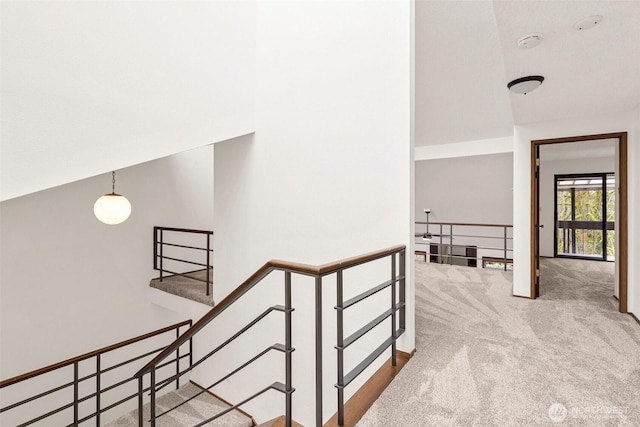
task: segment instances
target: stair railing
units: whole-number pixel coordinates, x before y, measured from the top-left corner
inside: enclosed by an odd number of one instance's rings
[[[63,425],[76,426],[93,418],[96,425],[101,425],[101,415],[137,397],[138,393],[131,394],[105,405],[102,397],[107,393],[111,396],[116,393],[119,397],[127,393],[127,386],[133,379],[127,369],[134,362],[142,360],[156,354],[165,348],[165,344],[158,348],[155,340],[163,340],[167,343],[175,339],[161,336],[175,331],[175,338],[180,337],[180,330],[191,326],[192,320],[187,320],[76,357],[17,376],[0,382],[0,390],[20,384],[31,390],[38,388],[36,382],[45,377],[49,388],[53,379],[44,375],[50,374],[66,378],[51,388],[0,408],[0,413],[11,416],[11,411],[20,411],[22,408],[27,415],[21,418],[21,414],[14,414],[12,418],[21,419],[11,425],[27,426],[47,419],[47,425]],[[37,410],[27,405],[36,401],[39,407],[51,406],[45,400],[47,396],[63,391],[71,389],[71,401],[57,408],[49,409],[33,418],[25,420],[24,418],[32,417]],[[113,361],[116,350],[137,345],[148,340],[154,340],[145,345],[153,345],[154,349],[126,360]],[[173,349],[172,353],[175,357],[162,364],[163,367],[175,364],[176,372],[180,372],[181,361],[191,362],[191,344],[188,351],[181,353],[179,347]],[[58,418],[54,421],[49,417],[65,417],[61,412],[67,411],[66,421],[62,421]],[[85,414],[89,409],[92,399],[95,405],[93,412]],[[179,378],[175,378],[177,388],[179,386]],[[8,396],[3,392],[3,399]],[[84,392],[91,389],[89,393]]]
[[[159,271],[159,280],[162,282],[166,273],[184,277],[194,280],[204,282],[206,287],[205,291],[207,296],[210,296],[212,280],[211,274],[212,270],[211,254],[213,250],[211,246],[211,239],[214,231],[167,227],[154,226],[153,263],[154,269]],[[165,264],[165,260],[169,260],[175,262],[203,267],[206,269],[206,278],[203,280],[187,273],[182,273],[168,270]],[[165,232],[196,234],[202,235],[205,243],[201,246],[185,245],[167,241]],[[205,262],[200,262],[194,261],[192,256],[190,259],[174,257],[165,255],[165,246],[177,248],[186,249],[193,251],[205,251]]]
[[[391,318],[391,336],[346,376],[338,371],[338,404],[340,412],[344,413],[344,388],[380,355],[392,346],[392,362],[395,366],[395,342],[404,331],[405,319],[405,245],[400,245],[370,253],[318,266],[275,260],[267,262],[172,343],[133,376],[139,380],[139,425],[144,426],[143,411],[144,376],[149,375],[150,407],[150,425],[154,427],[157,419],[233,376],[271,350],[277,350],[285,354],[285,383],[276,382],[245,399],[197,425],[202,426],[254,399],[272,389],[285,395],[285,423],[287,427],[292,426],[292,394],[295,390],[292,383],[292,355],[293,351],[291,334],[292,322],[291,287],[293,273],[315,278],[315,373],[316,427],[323,426],[323,405],[322,398],[323,386],[322,371],[323,349],[322,329],[323,325],[322,312],[323,278],[336,273],[338,299],[337,314],[338,336],[343,337],[343,310],[389,287],[392,289],[391,308],[345,340],[338,341],[338,354],[339,366],[343,367],[342,353],[348,345],[368,332],[387,318]],[[273,311],[284,312],[285,343],[272,345],[186,401],[156,416],[156,391],[186,372],[182,372],[159,383],[155,378],[157,369],[169,355],[194,336],[274,271],[284,271],[284,306],[271,306],[217,347],[192,364],[191,369],[196,367],[239,337]],[[386,257],[391,258],[391,278],[346,302],[342,300],[343,272],[347,269],[381,259]],[[396,312],[399,312],[399,327],[396,331]],[[345,422],[343,416],[339,423]],[[396,292],[399,296],[396,303]]]

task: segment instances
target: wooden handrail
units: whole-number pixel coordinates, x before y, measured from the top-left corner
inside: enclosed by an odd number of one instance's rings
[[[513,227],[513,224],[496,224],[474,223],[467,223],[445,222],[431,222],[433,221],[426,222],[422,222],[416,221],[415,224],[430,225],[444,225],[463,226],[486,227],[497,227],[501,228],[508,227]]]
[[[342,269],[346,269],[396,253],[406,249],[406,245],[399,245],[330,263],[318,266],[279,260],[272,260],[266,263],[223,299],[179,337],[136,373],[134,377],[138,378],[150,371],[152,367],[158,364],[218,316],[265,277],[273,270],[279,270],[293,272],[305,275],[323,276]]]
[[[191,325],[192,320],[186,320],[181,322],[123,341],[100,349],[96,350],[41,368],[32,371],[0,382],[0,389],[55,370],[96,356],[143,340],[187,325]]]

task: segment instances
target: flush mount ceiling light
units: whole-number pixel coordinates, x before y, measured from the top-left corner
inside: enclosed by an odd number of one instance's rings
[[[540,44],[542,40],[542,33],[531,33],[520,38],[517,42],[517,47],[521,49],[529,49],[534,47]]]
[[[574,30],[581,31],[591,29],[601,22],[603,16],[599,15],[594,15],[582,19],[576,22],[573,26]]]
[[[94,204],[94,213],[98,220],[109,225],[114,225],[122,223],[130,216],[131,210],[131,205],[127,198],[119,194],[115,194],[115,170],[112,173],[112,193],[106,194],[100,197]]]
[[[513,92],[521,94],[526,94],[534,90],[541,85],[544,80],[544,77],[537,75],[532,76],[528,76],[516,79],[508,83],[507,88]]]

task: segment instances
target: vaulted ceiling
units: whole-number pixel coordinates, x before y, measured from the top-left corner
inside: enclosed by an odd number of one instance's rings
[[[508,136],[514,131],[512,125],[628,111],[640,104],[640,1],[551,1],[537,0],[505,1],[440,1],[418,0],[416,4],[416,145],[431,145]],[[528,75],[541,75],[546,78],[541,87],[526,95],[511,93],[505,87],[510,80]],[[517,40],[530,33],[543,33],[541,45],[527,49],[517,48]],[[592,15],[602,15],[602,21],[592,29],[579,31],[573,28],[575,22]]]

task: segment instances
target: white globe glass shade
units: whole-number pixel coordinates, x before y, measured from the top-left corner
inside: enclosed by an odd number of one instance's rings
[[[96,201],[94,205],[94,213],[98,220],[106,224],[113,225],[119,224],[125,221],[130,216],[131,210],[131,205],[127,198],[118,194],[105,194]]]

